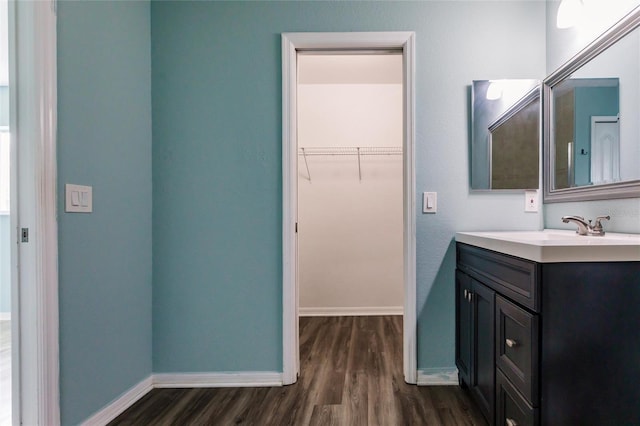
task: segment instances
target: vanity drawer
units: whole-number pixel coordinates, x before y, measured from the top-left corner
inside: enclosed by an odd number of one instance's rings
[[[496,364],[530,404],[536,406],[538,401],[538,385],[537,381],[539,365],[538,328],[538,315],[532,314],[519,307],[502,297],[496,296],[495,304],[496,316]]]
[[[538,282],[540,275],[540,265],[534,262],[461,243],[457,243],[457,264],[458,268],[500,293],[521,304],[537,312],[539,311]]]
[[[536,426],[539,422],[538,418],[539,414],[537,409],[528,404],[504,375],[498,370],[496,370],[496,425],[503,426]]]

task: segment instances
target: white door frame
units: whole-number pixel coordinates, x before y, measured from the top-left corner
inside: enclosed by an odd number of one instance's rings
[[[12,340],[12,361],[15,361],[18,380],[14,387],[13,424],[60,425],[59,375],[58,250],[56,206],[57,184],[56,151],[57,109],[56,21],[55,0],[39,1],[9,2],[10,106],[10,130],[16,168],[11,196],[12,220],[12,234],[18,250],[12,250],[14,268],[12,272],[17,278],[13,293],[12,322],[18,319],[19,337]],[[29,242],[23,243],[18,240],[20,228],[29,228]]]
[[[353,50],[398,49],[403,51],[404,92],[403,97],[403,185],[404,198],[403,214],[404,296],[403,367],[405,382],[415,384],[417,380],[416,311],[416,229],[414,157],[415,137],[414,123],[415,115],[415,32],[349,32],[345,33],[282,33],[282,71],[283,135],[282,148],[283,190],[283,385],[296,383],[299,366],[299,353],[297,329],[298,316],[297,307],[298,296],[296,251],[297,191],[297,122],[296,118],[297,104],[297,50],[344,49]]]
[[[589,150],[591,155],[590,162],[590,179],[591,183],[601,184],[602,183],[612,183],[620,180],[620,157],[619,146],[620,132],[619,125],[620,119],[619,114],[615,116],[591,116],[591,137]],[[594,148],[598,142],[596,138],[597,130],[598,126],[603,123],[618,124],[616,144],[613,146],[612,157],[612,170],[613,180],[607,181],[593,182],[593,174],[595,155]]]

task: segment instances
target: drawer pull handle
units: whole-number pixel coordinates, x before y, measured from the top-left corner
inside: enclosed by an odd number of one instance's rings
[[[518,342],[515,340],[507,338],[505,341],[507,346],[511,348],[512,348],[518,345]],[[514,425],[515,426],[515,422]]]
[[[506,426],[518,426],[518,424],[515,420],[508,418],[506,420]]]

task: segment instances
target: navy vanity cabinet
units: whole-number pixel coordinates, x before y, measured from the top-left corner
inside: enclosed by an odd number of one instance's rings
[[[471,284],[471,278],[457,269],[456,274],[456,322],[456,362],[459,378],[459,383],[461,387],[466,387],[470,385],[471,381],[472,337],[472,313],[470,295],[472,291]]]
[[[456,361],[461,386],[468,386],[474,399],[490,425],[536,425],[538,413],[538,382],[535,378],[538,370],[538,313],[532,309],[538,307],[538,281],[541,273],[537,264],[464,244],[457,243],[456,295]]]
[[[533,379],[538,377],[539,361],[539,333],[538,329],[539,315],[529,312],[504,298],[497,295],[496,300],[496,334],[495,338],[496,350],[496,365],[521,393],[525,400],[534,405],[538,400],[538,381]]]
[[[456,324],[456,362],[459,372],[459,381],[461,386],[470,388],[472,394],[479,407],[489,422],[493,424],[495,389],[495,378],[494,367],[495,361],[494,350],[495,292],[461,271],[456,271]]]
[[[544,425],[640,425],[640,262],[592,262],[588,263],[552,263],[543,265],[542,282],[542,320],[540,328],[540,337],[542,345],[540,371],[540,421]]]
[[[496,387],[497,391],[496,398],[496,425],[517,426],[533,426],[539,423],[537,417],[538,412],[525,401],[516,389],[498,368],[496,371]]]
[[[494,348],[495,316],[495,292],[464,273],[457,271],[456,276],[456,299],[457,325],[456,363],[458,367],[460,386],[469,387],[474,398],[489,423],[493,424],[495,389],[494,367],[495,361]]]
[[[539,263],[457,242],[456,301],[456,358],[461,384],[474,388],[474,366],[484,365],[478,348],[487,348],[485,338],[493,345],[493,403],[488,405],[489,414],[485,414],[490,425],[582,425],[640,425],[640,300],[640,261]],[[478,332],[476,304],[465,307],[464,290],[483,288],[493,293],[494,309],[493,330]],[[487,398],[479,398],[477,392],[472,392],[472,397],[483,411],[487,410]],[[466,349],[465,336],[469,336],[470,346]]]

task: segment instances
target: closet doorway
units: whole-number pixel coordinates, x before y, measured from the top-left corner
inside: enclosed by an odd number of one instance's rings
[[[283,384],[295,383],[300,367],[298,316],[402,315],[403,367],[405,382],[416,382],[415,325],[415,185],[413,153],[413,83],[414,33],[283,33],[283,363]]]
[[[402,190],[403,80],[401,51],[352,52],[311,52],[298,52],[297,120],[298,136],[298,258],[299,316],[370,316],[403,314],[403,237]]]

